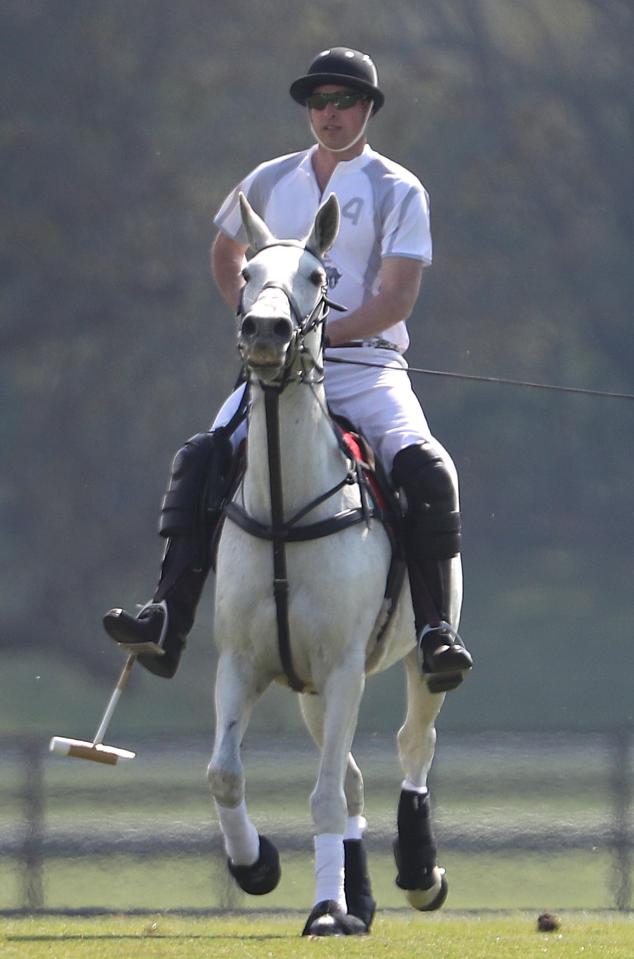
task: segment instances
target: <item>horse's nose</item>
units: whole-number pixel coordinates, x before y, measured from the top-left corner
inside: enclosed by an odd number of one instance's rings
[[[240,334],[244,340],[253,340],[258,339],[274,341],[279,344],[289,343],[292,338],[293,326],[289,318],[281,317],[273,317],[260,315],[255,312],[248,312],[241,323]]]

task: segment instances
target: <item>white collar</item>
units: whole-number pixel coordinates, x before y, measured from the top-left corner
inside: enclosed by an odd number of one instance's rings
[[[363,167],[371,159],[374,154],[373,150],[367,142],[361,153],[349,160],[339,160],[333,171],[331,178],[337,173],[342,173],[342,174],[354,172]],[[313,174],[314,170],[312,163],[313,157],[319,146],[316,143],[306,151],[301,167]]]

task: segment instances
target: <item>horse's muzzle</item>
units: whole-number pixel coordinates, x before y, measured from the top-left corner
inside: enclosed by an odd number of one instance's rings
[[[294,329],[291,320],[285,317],[265,316],[251,311],[243,317],[240,328],[238,345],[244,360],[249,367],[257,369],[265,368],[278,369],[284,364],[287,351],[293,338]]]

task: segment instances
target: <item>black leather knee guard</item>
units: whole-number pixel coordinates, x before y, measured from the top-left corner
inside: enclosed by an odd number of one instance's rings
[[[448,559],[459,554],[461,545],[461,519],[458,507],[457,493],[452,476],[443,458],[431,444],[414,444],[400,451],[394,459],[392,476],[395,486],[404,490],[407,500],[407,524],[406,537],[413,541],[415,553],[422,559],[435,560]]]
[[[207,515],[218,511],[228,490],[233,459],[233,452],[230,440],[222,429],[211,432],[200,433],[190,438],[174,457],[170,474],[168,488],[163,498],[159,523],[159,533],[166,538],[187,535],[197,530],[214,518]]]

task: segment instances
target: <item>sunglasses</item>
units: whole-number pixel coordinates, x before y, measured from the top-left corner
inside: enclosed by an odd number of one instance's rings
[[[328,104],[332,104],[336,109],[342,110],[346,110],[352,107],[360,101],[369,99],[366,94],[359,92],[340,92],[330,93],[316,93],[307,97],[305,101],[306,105],[311,109],[319,111],[323,110]]]

